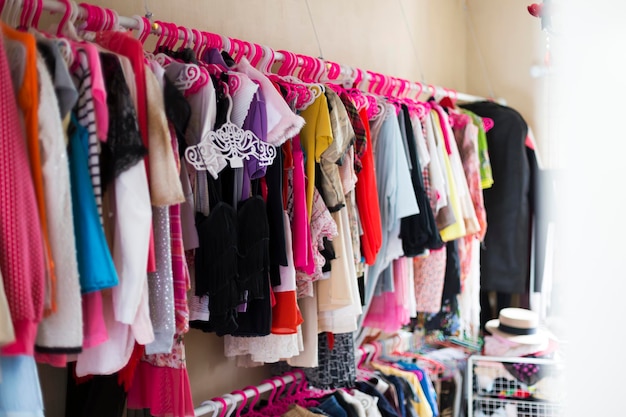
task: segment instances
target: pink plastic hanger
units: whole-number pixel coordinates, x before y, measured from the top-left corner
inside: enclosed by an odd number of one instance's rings
[[[168,48],[170,51],[174,51],[176,46],[180,39],[179,38],[179,33],[178,26],[174,23],[168,23],[170,31],[169,32],[167,39],[168,44]]]
[[[197,45],[197,49],[196,56],[199,58],[203,56],[204,51],[207,47],[208,38],[207,34],[208,33],[203,31],[199,31],[198,30],[199,34]]]
[[[376,86],[374,90],[374,94],[377,95],[383,95],[383,91],[385,91],[389,82],[389,78],[385,75],[379,73],[378,76],[380,81],[379,82]]]
[[[358,68],[354,68],[353,71],[357,73],[356,74],[352,85],[352,88],[359,89],[360,87],[360,83],[362,82],[363,78],[363,72],[362,70]]]
[[[70,17],[72,10],[71,4],[69,0],[60,0],[65,6],[65,10],[63,16],[60,21],[57,30],[57,36],[60,37],[62,36],[62,32]],[[88,17],[92,14],[90,13],[89,12]]]
[[[283,60],[280,66],[277,71],[278,76],[287,76],[293,74],[294,70],[296,69],[298,64],[298,60],[295,54],[291,52],[284,50],[280,50],[276,51],[283,55]]]
[[[419,82],[416,82],[415,84],[418,88],[418,90],[414,97],[415,102],[416,101],[420,101],[420,97],[423,91],[423,84]]]
[[[275,54],[274,50],[268,47],[263,46],[263,56],[257,64],[257,69],[266,74],[270,74],[273,66],[275,62]]]
[[[370,75],[373,77],[373,81],[368,88],[368,92],[375,95],[380,95],[382,89],[385,82],[385,78],[383,74],[371,72],[370,71]]]
[[[241,417],[241,413],[247,404],[248,398],[244,390],[236,390],[231,393],[232,394],[238,394],[242,395],[243,399],[240,404],[237,408],[235,413],[235,417]]]
[[[229,38],[230,44],[230,48],[228,52],[228,53],[232,59],[233,58],[237,63],[238,56],[237,55],[242,52],[241,51],[243,48],[243,43],[241,40],[233,38]]]
[[[247,58],[251,51],[251,43],[247,41],[241,40],[240,43],[240,48],[239,52],[236,57],[236,62],[241,62],[241,61],[245,56],[247,60]]]
[[[321,76],[325,70],[324,62],[320,59],[314,57],[310,57],[311,67],[309,75],[309,82],[315,83],[319,83]]]
[[[396,93],[396,97],[403,100],[405,92],[408,85],[408,81],[398,78],[397,81],[399,83],[398,87],[398,91]]]
[[[105,8],[101,8],[102,16],[102,22],[100,27],[100,31],[102,31],[109,30],[112,25],[111,24],[111,20],[110,9]]]
[[[36,8],[33,16],[30,23],[31,27],[38,28],[39,22],[43,9],[43,0],[37,0],[36,3]]]
[[[380,74],[382,81],[382,82],[377,88],[375,92],[376,95],[385,95],[385,93],[389,88],[391,83],[391,79],[388,75]]]
[[[226,416],[228,417],[232,417],[238,406],[236,397],[231,393],[227,394],[223,394],[222,397],[225,399],[229,399],[231,404],[230,405],[226,412]]]
[[[89,14],[94,16],[94,25],[92,29],[90,30],[97,31],[101,31],[106,25],[106,18],[107,18],[105,10],[103,8],[96,6],[92,6],[92,12]]]
[[[293,380],[289,383],[288,382],[287,391],[285,394],[285,398],[292,398],[295,396],[297,389],[299,385],[297,377],[295,371],[289,371],[284,374],[286,376],[291,376]]]
[[[201,31],[201,44],[199,48],[199,50],[198,57],[202,57],[205,53],[208,50],[212,47],[211,43],[212,39],[209,32]]]
[[[247,52],[247,48],[246,41],[241,40],[237,39],[234,39],[235,45],[236,43],[236,48],[231,56],[235,61],[235,62],[239,63],[241,61],[242,57],[246,56]]]
[[[166,49],[170,51],[174,51],[175,47],[179,40],[179,34],[177,25],[173,23],[169,22],[167,22],[168,30],[165,40],[166,45]]]
[[[216,397],[210,400],[212,401],[216,401],[221,403],[222,404],[222,408],[220,413],[218,417],[224,417],[226,416],[227,408],[227,403],[225,399],[221,397]]]
[[[191,31],[193,35],[193,37],[192,48],[197,58],[201,58],[200,57],[199,53],[202,47],[204,38],[202,34],[198,29],[192,28]]]
[[[283,395],[284,393],[287,389],[287,385],[283,376],[276,376],[272,378],[276,381],[276,380],[280,381],[280,384],[277,384],[277,391],[274,402],[275,401],[276,402],[282,401],[284,399]]]
[[[85,10],[87,15],[83,25],[83,29],[88,30],[94,30],[97,17],[97,13],[94,6],[84,3],[78,4]],[[59,28],[61,24],[60,22]]]
[[[244,56],[250,63],[254,49],[251,42],[247,41],[242,41],[242,45],[243,47],[241,52],[238,57],[239,63]]]
[[[158,20],[154,22],[158,25],[160,29],[160,33],[156,42],[154,50],[154,53],[158,53],[159,49],[162,47],[166,36],[168,32],[168,28],[166,23]]]
[[[277,386],[275,382],[271,379],[268,379],[261,382],[266,383],[272,385],[272,389],[268,397],[267,404],[262,408],[258,410],[258,414],[254,414],[260,416],[265,416],[272,415],[271,412],[274,405],[273,403],[275,395],[277,390]]]
[[[134,15],[133,17],[137,22],[139,27],[136,32],[135,36],[141,44],[144,44],[147,38],[151,32],[151,25],[149,19],[143,16]]]
[[[312,72],[314,64],[311,57],[304,55],[300,54],[296,54],[296,68],[292,74],[301,80],[305,82],[310,82],[309,75]]]
[[[183,32],[183,38],[181,46],[180,44],[180,49],[184,49],[185,48],[189,45],[190,37],[190,29],[187,28],[183,26],[177,26],[176,29],[176,34],[178,34],[180,30],[181,31]]]
[[[326,61],[326,67],[327,69],[326,76],[329,81],[334,81],[340,76],[341,72],[341,67],[338,63],[329,61]]]
[[[291,391],[293,391],[292,387],[295,387],[297,384],[295,378],[295,374],[293,374],[294,380],[292,383],[286,383],[284,376],[280,376],[274,377],[280,380],[283,388],[278,395],[278,406],[282,408],[282,413],[286,412],[291,404],[295,403],[295,399]],[[290,374],[285,374],[286,376]]]
[[[317,63],[317,70],[314,75],[315,82],[317,83],[321,82],[322,77],[326,71],[326,64],[323,59],[318,58],[314,58]]]
[[[257,66],[263,57],[264,53],[264,49],[261,45],[254,43],[250,45],[252,45],[251,52],[249,59],[250,63],[253,67],[257,68]]]
[[[29,27],[29,23],[31,19],[31,15],[35,9],[33,0],[24,0],[22,6],[22,10],[20,14],[19,24],[18,28],[24,30]]]
[[[388,77],[389,81],[385,92],[384,93],[385,96],[397,99],[398,95],[396,91],[397,88],[401,87],[401,84],[400,79],[393,77]]]
[[[111,17],[111,25],[110,30],[117,30],[121,27],[119,23],[119,16],[117,12],[113,9],[106,9],[108,10]]]
[[[317,64],[314,58],[304,55],[298,54],[298,58],[304,62],[301,66],[301,71],[297,77],[306,82],[313,82],[313,74],[316,70],[316,66]]]
[[[244,390],[248,390],[248,389],[252,390],[256,393],[255,394],[251,401],[249,406],[248,407],[248,412],[244,413],[244,417],[248,417],[259,416],[260,414],[255,408],[256,405],[260,399],[260,393],[259,389],[255,386],[250,385],[252,386],[248,386],[244,387]]]

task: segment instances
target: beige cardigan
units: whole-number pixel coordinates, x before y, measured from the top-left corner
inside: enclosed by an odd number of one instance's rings
[[[167,206],[181,203],[185,201],[176,161],[174,157],[170,132],[165,112],[163,91],[155,75],[148,65],[145,72],[146,76],[146,93],[148,102],[149,162],[149,179],[151,200],[152,206]]]

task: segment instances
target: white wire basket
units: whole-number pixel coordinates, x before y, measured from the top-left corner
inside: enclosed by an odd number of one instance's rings
[[[485,416],[500,417],[563,417],[565,396],[564,385],[564,366],[562,361],[547,359],[511,357],[496,357],[473,355],[468,358],[467,383],[468,403],[468,417],[481,417]]]

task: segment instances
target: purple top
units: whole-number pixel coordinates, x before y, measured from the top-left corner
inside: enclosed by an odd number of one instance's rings
[[[267,121],[265,101],[261,90],[259,87],[251,103],[249,111],[242,127],[245,130],[251,130],[259,140],[266,142],[267,136]],[[243,188],[242,192],[243,198],[247,198],[249,195],[250,180],[257,179],[265,176],[266,170],[266,166],[261,166],[256,158],[252,157],[244,163],[244,171]]]

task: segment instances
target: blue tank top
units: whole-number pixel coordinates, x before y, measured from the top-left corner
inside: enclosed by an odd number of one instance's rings
[[[100,220],[88,167],[88,131],[78,123],[73,114],[69,130],[70,136],[68,149],[69,161],[73,218],[76,241],[76,248],[81,290],[82,294],[113,287],[118,284],[118,277]]]

